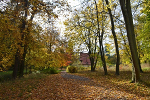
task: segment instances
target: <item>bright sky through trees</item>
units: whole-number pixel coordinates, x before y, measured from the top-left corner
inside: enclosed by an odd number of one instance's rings
[[[65,27],[63,23],[66,19],[71,17],[72,15],[72,13],[67,11],[62,13],[60,14],[62,15],[59,15],[58,23],[58,27],[61,29],[59,29],[61,34],[60,34],[62,37],[65,29]],[[67,0],[69,5],[70,5],[72,10],[77,9],[79,8],[80,4],[79,0]],[[66,16],[65,18],[64,14],[68,14],[67,18]]]

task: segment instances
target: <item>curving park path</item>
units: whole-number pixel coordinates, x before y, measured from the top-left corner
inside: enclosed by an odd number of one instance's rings
[[[129,100],[127,99],[133,100],[137,100],[142,99],[140,100],[145,100],[145,98],[139,97],[134,94],[132,94],[125,92],[102,86],[101,86],[100,82],[98,82],[95,80],[84,77],[79,76],[66,73],[65,71],[62,71],[61,74],[52,75],[48,76],[50,78],[45,78],[43,81],[39,83],[38,88],[34,89],[31,93],[32,95],[27,99],[32,100]]]

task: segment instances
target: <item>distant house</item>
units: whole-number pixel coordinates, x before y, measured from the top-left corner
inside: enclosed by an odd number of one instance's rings
[[[90,66],[91,64],[89,57],[89,54],[87,53],[82,53],[81,51],[80,56],[80,60],[82,65],[86,67]]]

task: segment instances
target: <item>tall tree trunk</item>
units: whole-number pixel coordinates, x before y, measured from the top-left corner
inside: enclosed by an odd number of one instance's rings
[[[90,37],[89,40],[89,45],[88,43],[89,53],[88,52],[91,64],[91,71],[95,71],[94,64],[94,58],[90,55],[92,54],[91,50],[91,46]]]
[[[143,73],[143,71],[141,65],[140,57],[141,49],[140,44],[138,40],[136,40],[137,46],[138,44],[137,48],[138,52],[138,56],[139,64],[140,72]],[[137,34],[135,34],[136,39],[137,38]]]
[[[103,46],[104,45],[101,45],[101,49],[100,54],[101,52],[101,58],[104,71],[104,74],[107,75],[108,73],[107,72],[107,68],[106,64],[104,51]]]
[[[136,82],[136,78],[135,69],[132,63],[132,79],[131,83],[132,83]]]
[[[23,75],[24,68],[25,58],[27,51],[27,46],[26,42],[27,44],[26,39],[27,34],[26,33],[28,32],[24,32],[26,27],[25,27],[27,23],[26,21],[27,17],[28,4],[28,0],[23,0],[25,1],[21,1],[23,2],[23,6],[25,11],[25,15],[22,19],[22,24],[20,29],[21,35],[21,41],[22,39],[21,43],[17,43],[19,44],[21,48],[19,48],[16,53],[15,59],[15,63],[13,73],[13,78],[15,79],[19,73],[19,77],[22,77]],[[23,53],[22,55],[20,52],[21,51],[22,51],[21,49],[23,49]]]
[[[112,10],[108,7],[107,7],[111,21],[111,24],[112,28],[111,28],[114,39],[116,51],[117,58],[116,65],[116,75],[119,75],[119,70],[120,60],[119,49],[117,40],[117,36],[116,36],[114,22],[113,17],[111,11]],[[108,0],[105,0],[107,5],[109,5],[109,4]]]
[[[130,60],[130,63],[132,63],[132,79],[131,83],[135,82],[135,70],[132,59],[131,54],[129,48],[127,48],[127,43],[125,37],[123,35],[121,27],[119,27],[121,34],[121,35],[123,38],[124,44],[126,51],[126,56],[127,54]],[[118,22],[118,24],[119,24],[119,23]]]
[[[141,66],[140,55],[139,56],[138,60],[139,62],[139,68],[141,73],[143,73],[142,67]]]
[[[22,58],[20,66],[19,77],[23,77],[25,65],[25,59],[27,52],[27,44],[25,44],[24,49],[23,57]]]
[[[13,74],[12,75],[13,79],[16,79],[18,75],[18,71],[20,64],[20,53],[19,55],[20,51],[19,53],[20,50],[18,48],[15,56],[15,62],[13,70]]]
[[[89,51],[88,54],[90,59],[91,65],[91,71],[95,71],[94,64],[94,60],[92,56],[91,57],[92,51],[91,50],[91,46],[90,33],[90,29],[88,29],[88,39],[89,43],[88,41],[88,47]]]
[[[99,16],[98,12],[99,14],[97,5],[96,0],[95,0],[96,12],[97,20],[97,24],[98,30],[97,34],[99,41],[99,49],[100,47],[98,55],[99,54],[100,54],[102,63],[104,70],[104,74],[107,75],[108,74],[107,71],[106,63],[105,58],[103,46],[103,40],[104,28],[103,15],[102,13],[102,32],[100,35],[100,27]],[[104,4],[102,5],[104,6]],[[104,9],[104,7],[102,8]]]
[[[90,57],[91,66],[91,70],[92,72],[95,71],[94,62],[94,61],[93,57]]]
[[[29,36],[28,32],[24,32],[22,31],[23,35],[23,38],[25,42],[24,44],[24,48],[23,52],[24,50],[21,61],[21,65],[20,68],[21,66],[20,70],[19,77],[23,77],[25,64],[25,59],[27,51],[27,40],[28,36],[27,38],[28,34]],[[25,14],[22,25],[22,30],[23,30],[27,29],[26,28],[25,26],[27,25],[26,19],[27,19],[28,5],[28,0],[24,0]],[[28,30],[26,30],[26,31],[27,31]]]
[[[119,0],[120,2],[121,7],[123,15],[125,22],[127,33],[127,35],[128,39],[131,52],[132,60],[134,65],[136,76],[136,81],[140,81],[140,72],[139,65],[138,54],[136,44],[134,29],[132,15],[131,11],[130,0]]]
[[[139,66],[140,72],[143,73],[142,67],[141,67],[140,54],[138,55]],[[140,47],[137,48],[140,49]],[[140,51],[138,52],[140,53]]]

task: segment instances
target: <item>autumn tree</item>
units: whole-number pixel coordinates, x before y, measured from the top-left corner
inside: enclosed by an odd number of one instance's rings
[[[7,21],[5,20],[9,15],[9,19],[6,20],[10,23],[6,23],[4,22],[6,26],[8,25],[7,29],[11,31],[5,32],[5,34],[12,33],[16,33],[14,36],[12,35],[11,34],[12,38],[11,42],[13,42],[11,48],[13,48],[13,52],[12,56],[16,56],[13,58],[15,58],[12,63],[14,63],[13,76],[14,80],[17,76],[21,77],[23,76],[23,72],[25,64],[25,59],[27,54],[32,52],[33,54],[34,50],[33,52],[30,50],[32,42],[36,42],[35,41],[33,37],[35,36],[33,30],[33,22],[34,16],[44,16],[53,17],[51,16],[57,17],[57,14],[52,10],[56,8],[57,5],[57,8],[61,8],[62,6],[66,5],[65,1],[60,1],[52,2],[46,2],[31,0],[22,0],[24,1],[16,0],[11,0],[6,7],[7,8],[3,8],[3,12],[2,10],[1,13],[2,15],[0,17],[2,17],[3,21]],[[1,59],[2,63],[3,61],[3,56]],[[1,30],[5,31],[4,29],[5,27]],[[7,13],[7,14],[5,13],[6,11]],[[39,49],[38,52],[40,51]],[[42,49],[41,47],[40,49]],[[3,49],[2,51],[4,51]],[[7,52],[6,54],[8,54]],[[4,56],[6,56],[5,54]],[[9,25],[10,24],[12,25]],[[8,46],[8,43],[7,44]]]
[[[104,71],[104,74],[107,75],[108,74],[107,71],[106,62],[105,58],[105,54],[103,44],[104,33],[106,31],[104,30],[105,26],[104,22],[106,22],[106,19],[104,15],[104,10],[105,12],[104,5],[104,1],[103,3],[101,2],[100,1],[98,5],[95,0],[96,15],[97,24],[98,30],[97,29],[97,34],[99,41],[99,51],[101,58]],[[101,15],[101,22],[102,22],[100,25],[100,19],[99,21],[100,17]],[[100,26],[102,26],[102,27],[100,30]],[[103,4],[102,5],[102,6],[99,5]],[[101,10],[101,14],[100,12]]]
[[[45,5],[43,2],[35,1],[37,2],[33,1],[30,1],[27,0],[23,1],[12,1],[12,4],[15,5],[14,7],[17,14],[18,15],[14,15],[17,16],[20,20],[21,21],[20,28],[20,32],[19,36],[20,34],[20,40],[22,41],[18,41],[17,46],[18,44],[18,46],[15,56],[15,62],[13,72],[13,78],[15,79],[17,77],[17,73],[19,73],[19,77],[22,77],[23,75],[24,66],[26,54],[27,54],[28,42],[28,41],[30,34],[32,26],[32,22],[35,14],[39,11],[42,11],[42,6]],[[31,15],[29,20],[27,20],[28,15],[29,17],[29,11]],[[23,12],[22,16],[20,17],[19,13],[22,12]],[[28,9],[32,6],[32,11]]]
[[[33,50],[32,48],[32,52],[34,52],[32,62],[33,60],[34,61],[34,65],[33,62],[32,63],[36,68],[41,70],[43,69],[55,67],[58,68],[62,66],[62,63],[68,62],[65,59],[65,55],[63,55],[60,51],[62,45],[59,33],[60,34],[55,24],[56,21],[58,17],[58,15],[53,12],[56,7],[57,5],[57,7],[62,9],[63,7],[60,6],[64,5],[62,6],[66,5],[68,7],[67,3],[63,2],[46,2],[47,7],[45,14],[47,15],[43,16],[42,15],[43,21],[46,25],[46,26],[41,32],[37,32],[37,34],[35,40],[36,46]],[[46,11],[51,11],[52,13],[50,14]],[[60,10],[59,12],[61,11],[63,11],[64,10]],[[55,12],[55,13],[59,13],[57,12]]]
[[[11,68],[12,64],[13,66],[14,60],[14,53],[16,49],[15,48],[16,44],[13,44],[16,42],[17,38],[17,36],[15,34],[19,33],[17,31],[18,27],[13,25],[13,21],[11,20],[10,20],[12,16],[11,17],[12,12],[9,12],[9,9],[6,10],[2,12],[1,11],[0,18],[0,27],[1,25],[0,30],[0,56],[1,54],[0,59],[0,70],[3,71],[7,70],[7,69]]]
[[[80,45],[81,44],[85,44],[88,50],[89,56],[91,63],[91,71],[95,71],[97,60],[100,54],[104,69],[105,74],[107,74],[107,71],[105,57],[103,45],[104,33],[104,28],[106,24],[107,23],[104,23],[106,19],[106,15],[105,17],[103,13],[103,5],[102,7],[101,4],[97,4],[95,0],[94,3],[90,2],[91,3],[86,3],[86,7],[84,6],[82,11],[80,12],[82,13],[76,12],[79,14],[75,14],[74,18],[73,18],[64,23],[67,27],[66,30],[67,28],[66,37],[67,35],[70,39],[74,39],[75,43]],[[100,5],[101,6],[101,7],[102,9],[100,9]]]
[[[105,1],[107,5],[107,7],[109,14],[111,22],[111,30],[113,35],[115,46],[117,58],[116,63],[116,75],[119,75],[119,71],[120,59],[119,50],[117,38],[116,34],[115,29],[114,21],[112,13],[110,6],[110,4],[108,0],[105,0]]]
[[[94,26],[93,27],[94,21],[93,23],[94,19],[92,17],[95,15],[89,15],[90,11],[93,11],[89,8],[91,7],[87,7],[86,11],[82,11],[81,14],[77,14],[73,17],[75,18],[73,18],[64,24],[68,27],[66,28],[71,32],[69,32],[65,35],[67,36],[75,41],[76,41],[76,43],[80,45],[81,44],[85,44],[87,46],[90,60],[91,62],[91,71],[95,71],[96,63],[95,61],[96,57],[97,43],[97,39],[96,37],[95,39],[96,35],[93,30]],[[71,31],[72,30],[74,31]]]
[[[127,35],[128,39],[131,52],[131,54],[135,70],[136,75],[136,79],[133,81],[137,82],[135,81],[140,81],[140,74],[139,65],[138,54],[136,44],[134,29],[133,22],[132,14],[131,9],[130,0],[121,0],[119,1],[120,3],[123,15],[125,22],[127,33]]]
[[[149,53],[149,37],[150,37],[149,33],[150,33],[149,31],[150,27],[149,29],[150,24],[149,26],[150,19],[149,8],[150,10],[149,4],[150,6],[150,1],[146,0],[143,0],[140,7],[144,8],[141,10],[141,12],[137,18],[137,23],[136,27],[137,39],[139,44],[138,47],[139,54],[141,57],[141,62],[147,63],[148,62],[149,64],[149,56],[150,58]]]

